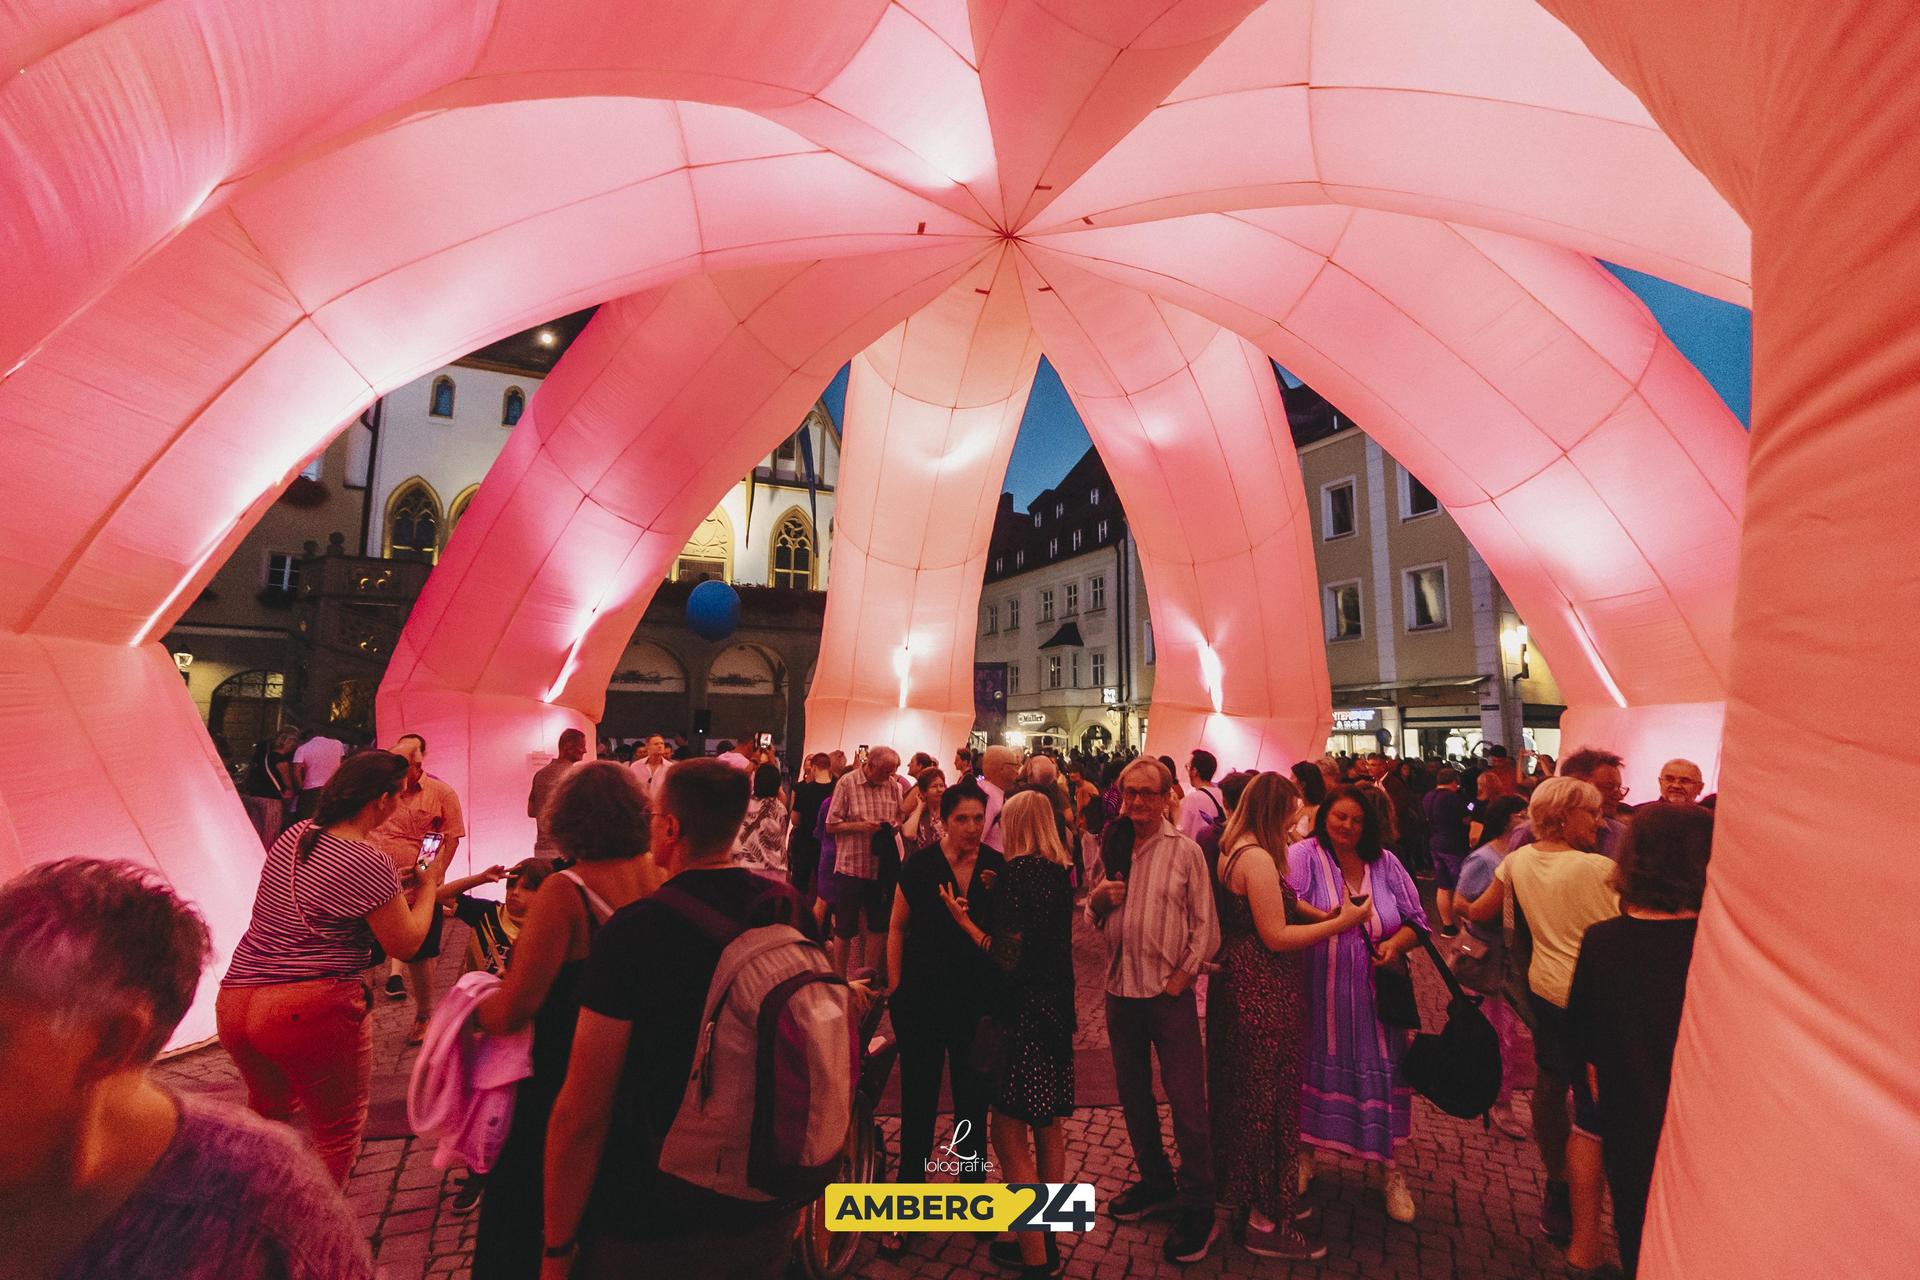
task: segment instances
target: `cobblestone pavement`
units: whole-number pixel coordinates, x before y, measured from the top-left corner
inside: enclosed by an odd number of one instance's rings
[[[1531,1145],[1447,1116],[1416,1098],[1412,1138],[1400,1158],[1420,1213],[1414,1225],[1393,1224],[1358,1161],[1323,1157],[1311,1199],[1319,1208],[1310,1229],[1330,1245],[1329,1257],[1315,1264],[1293,1264],[1251,1257],[1223,1237],[1207,1261],[1185,1268],[1166,1263],[1159,1252],[1167,1222],[1120,1224],[1104,1218],[1085,1236],[1068,1238],[1066,1274],[1078,1280],[1184,1276],[1367,1277],[1371,1280],[1508,1280],[1561,1274],[1560,1253],[1537,1234],[1543,1179]],[[430,1150],[412,1138],[377,1137],[367,1141],[346,1190],[387,1280],[451,1280],[468,1276],[477,1218],[455,1214],[450,1205],[460,1172],[434,1169]],[[1118,1106],[1088,1106],[1066,1122],[1069,1181],[1092,1182],[1102,1206],[1133,1179],[1130,1149]],[[997,1273],[969,1235],[906,1236],[907,1249],[896,1258],[883,1257],[866,1241],[850,1274],[865,1280],[937,1280]],[[375,1075],[372,1133],[401,1133],[405,1078],[415,1052],[404,1045],[414,1006],[377,997],[374,1013]],[[1080,1013],[1075,1048],[1102,1051],[1107,1043],[1102,1006],[1103,955],[1098,937],[1083,925],[1075,941]],[[179,1088],[203,1091],[244,1104],[244,1090],[229,1059],[216,1043],[173,1058],[159,1068],[161,1076]],[[1415,965],[1428,1026],[1438,1026],[1444,990],[1425,964]],[[443,989],[457,976],[465,936],[450,931],[435,985]],[[891,1149],[897,1150],[897,1120],[883,1121]],[[1167,1151],[1174,1151],[1170,1118],[1161,1107]]]

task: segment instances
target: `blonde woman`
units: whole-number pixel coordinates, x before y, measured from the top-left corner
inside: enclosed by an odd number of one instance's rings
[[[1593,850],[1603,823],[1603,794],[1590,783],[1573,777],[1553,777],[1538,784],[1527,806],[1534,840],[1510,852],[1496,867],[1493,883],[1464,909],[1468,920],[1484,924],[1502,918],[1505,898],[1510,892],[1532,938],[1527,998],[1533,1017],[1536,1084],[1531,1107],[1535,1139],[1547,1176],[1541,1223],[1544,1236],[1566,1247],[1569,1270],[1598,1268],[1603,1255],[1602,1215],[1603,1183],[1598,1116],[1568,1030],[1566,1010],[1572,979],[1587,928],[1620,915],[1619,899],[1613,886],[1614,862]]]
[[[1276,772],[1262,772],[1248,784],[1222,832],[1219,871],[1223,944],[1208,1000],[1209,1093],[1218,1198],[1233,1212],[1235,1236],[1255,1256],[1307,1260],[1325,1256],[1326,1245],[1308,1240],[1297,1230],[1295,1163],[1299,1146],[1306,1008],[1304,950],[1367,921],[1373,908],[1343,900],[1335,912],[1324,913],[1299,903],[1285,879],[1287,845],[1302,796],[1292,780]]]
[[[1053,806],[1045,793],[1023,792],[1008,798],[1001,819],[1006,861],[989,934],[967,917],[964,900],[948,899],[950,912],[975,944],[987,949],[1004,982],[993,1016],[1001,1032],[1002,1051],[992,1083],[991,1137],[1006,1180],[1013,1182],[1062,1182],[1065,1174],[1064,1135],[1059,1122],[1074,1108],[1073,1041],[1075,1026],[1070,860],[1058,837]],[[995,1260],[1022,1267],[1022,1276],[1058,1275],[1060,1260],[1052,1233],[1027,1233],[992,1248]]]

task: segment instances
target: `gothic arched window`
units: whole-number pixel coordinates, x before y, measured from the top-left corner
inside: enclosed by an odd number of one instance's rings
[[[525,409],[525,396],[521,389],[517,387],[510,387],[505,391],[503,399],[502,425],[510,427],[516,425]]]
[[[798,511],[792,511],[775,527],[772,542],[770,585],[777,587],[794,587],[810,589],[814,586],[815,547],[811,530]]]
[[[437,557],[441,524],[441,508],[437,498],[425,482],[416,478],[400,487],[389,502],[387,520],[387,554],[390,558],[434,562]]]
[[[455,390],[453,381],[448,377],[443,375],[433,381],[430,399],[430,415],[436,417],[451,418],[454,414]]]

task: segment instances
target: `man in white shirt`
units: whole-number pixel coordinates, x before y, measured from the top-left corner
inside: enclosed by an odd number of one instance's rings
[[[1020,769],[1019,758],[1012,748],[1002,745],[987,747],[982,757],[980,785],[987,798],[983,844],[997,850],[1002,849],[999,819],[1008,793],[1018,781]]]
[[[1195,841],[1212,825],[1224,826],[1226,810],[1223,794],[1211,783],[1218,766],[1216,756],[1203,749],[1196,749],[1191,755],[1188,766],[1189,787],[1180,805],[1177,826],[1182,834]]]
[[[746,756],[736,749],[735,744],[729,740],[723,740],[720,744],[716,757],[719,761],[743,772],[749,771],[752,766]]]
[[[671,763],[669,748],[663,736],[655,733],[646,739],[642,757],[634,762],[631,767],[652,804],[658,808],[662,787]]]
[[[313,817],[319,795],[347,755],[346,743],[315,730],[299,746],[293,756],[294,770],[301,791],[298,812],[300,818]]]

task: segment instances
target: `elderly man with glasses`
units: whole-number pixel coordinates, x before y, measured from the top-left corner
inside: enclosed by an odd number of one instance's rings
[[[1120,774],[1121,819],[1111,824],[1101,854],[1108,876],[1088,895],[1088,916],[1104,937],[1108,956],[1105,1009],[1115,1078],[1140,1178],[1110,1204],[1111,1216],[1126,1222],[1178,1207],[1178,1216],[1162,1251],[1171,1262],[1191,1262],[1204,1258],[1216,1236],[1213,1153],[1205,1089],[1206,1069],[1193,983],[1221,941],[1210,876],[1200,847],[1167,820],[1171,775],[1157,760],[1142,757]],[[1180,1164],[1177,1184],[1163,1145],[1152,1083],[1150,1053],[1157,1057],[1172,1111]]]

